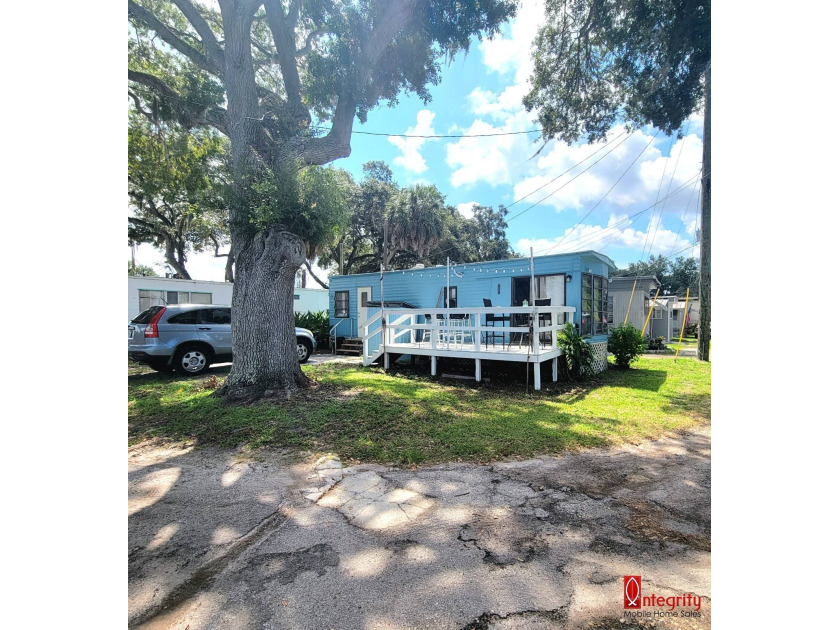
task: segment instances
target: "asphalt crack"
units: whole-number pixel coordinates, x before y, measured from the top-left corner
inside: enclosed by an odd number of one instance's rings
[[[129,620],[129,628],[136,628],[147,624],[151,627],[156,627],[158,619],[183,608],[200,592],[212,585],[218,575],[249,548],[259,544],[274,530],[286,522],[286,516],[278,510],[265,518],[247,533],[233,542],[225,552],[202,565],[188,578],[176,587],[158,603],[139,613]],[[167,627],[166,620],[162,618],[163,624],[159,627]]]
[[[496,622],[515,618],[528,619],[540,619],[560,623],[566,622],[567,616],[566,606],[554,609],[548,610],[526,610],[513,612],[506,615],[501,615],[497,613],[486,612],[464,626],[459,630],[491,630],[493,626]]]

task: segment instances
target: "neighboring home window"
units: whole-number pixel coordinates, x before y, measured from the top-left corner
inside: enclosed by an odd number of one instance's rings
[[[607,281],[605,277],[589,274],[582,274],[581,313],[581,335],[602,334],[607,334],[608,305]]]
[[[349,291],[335,291],[335,318],[349,318]]]
[[[607,324],[614,324],[614,296],[608,296],[607,305]]]
[[[652,319],[662,319],[663,310],[662,312],[662,310],[658,308],[654,308],[652,314]]]
[[[294,298],[292,299],[297,300],[301,299],[299,294],[294,294]]]
[[[162,306],[180,304],[212,304],[212,293],[196,292],[162,291],[158,290],[139,290],[139,299],[140,313],[152,306]]]

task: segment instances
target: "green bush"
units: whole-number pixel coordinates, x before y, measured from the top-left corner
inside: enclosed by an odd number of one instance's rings
[[[577,332],[571,323],[567,323],[563,329],[558,332],[558,347],[563,350],[567,375],[572,378],[591,378],[594,374],[594,367],[595,355],[593,347]]]
[[[317,311],[304,313],[295,312],[294,317],[296,327],[304,328],[310,330],[315,337],[318,348],[323,350],[329,348],[329,341],[330,321],[327,311]]]
[[[643,337],[640,331],[630,324],[616,326],[610,331],[608,342],[608,351],[615,356],[616,366],[623,369],[629,368],[630,364],[638,359],[647,347],[647,343]]]

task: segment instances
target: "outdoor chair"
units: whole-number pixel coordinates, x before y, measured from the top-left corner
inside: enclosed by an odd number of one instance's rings
[[[495,348],[496,343],[496,339],[500,339],[503,346],[505,341],[505,336],[504,331],[484,331],[484,335],[485,349],[491,340]],[[501,326],[510,321],[510,317],[503,315],[487,314],[485,317],[485,326],[489,326],[496,327],[498,321]],[[483,298],[483,303],[485,308],[489,308],[493,305],[490,300],[486,298]]]

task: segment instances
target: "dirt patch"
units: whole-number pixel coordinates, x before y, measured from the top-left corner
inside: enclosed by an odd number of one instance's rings
[[[675,519],[660,508],[648,502],[642,501],[620,501],[632,510],[626,525],[628,530],[643,540],[651,541],[667,541],[686,545],[691,548],[702,551],[711,552],[711,539],[709,530],[694,533],[690,530],[700,529],[696,524]]]

